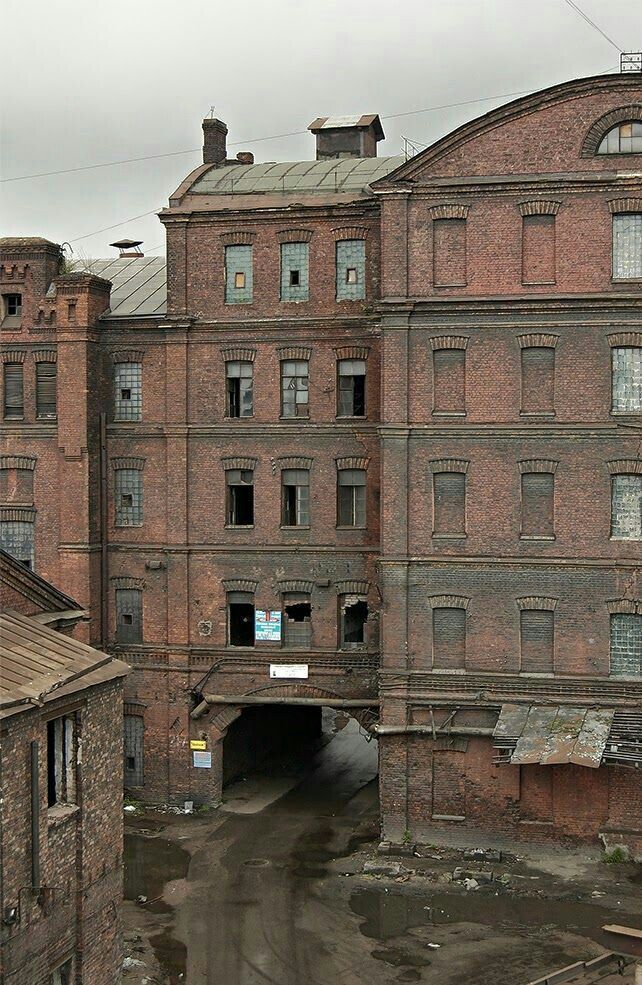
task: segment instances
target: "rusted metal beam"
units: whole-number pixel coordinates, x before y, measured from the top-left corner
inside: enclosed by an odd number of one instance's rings
[[[205,694],[201,703],[194,708],[190,714],[190,718],[199,718],[210,706],[219,704],[226,705],[248,706],[255,705],[268,705],[326,707],[340,709],[378,707],[379,703],[378,699],[358,699],[312,698],[272,696],[267,693],[263,695],[227,695]]]
[[[484,727],[452,726],[434,725],[373,725],[372,730],[375,734],[384,735],[394,735],[411,733],[418,734],[427,734],[433,737],[446,735],[461,736],[493,736],[493,729]]]

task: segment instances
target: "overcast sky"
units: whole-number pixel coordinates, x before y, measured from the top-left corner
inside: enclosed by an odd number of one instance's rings
[[[164,253],[163,229],[155,216],[132,218],[161,208],[185,175],[200,162],[200,151],[154,160],[19,181],[8,178],[201,147],[201,119],[210,109],[228,124],[230,153],[252,149],[257,161],[289,161],[314,157],[314,138],[304,130],[316,116],[379,112],[388,139],[379,146],[379,155],[400,153],[404,136],[426,145],[454,127],[508,100],[501,98],[389,119],[385,116],[457,102],[535,89],[570,79],[616,69],[619,53],[562,0],[246,0],[242,3],[192,0],[2,0],[3,46],[0,60],[2,129],[0,202],[2,235],[41,235],[58,242],[68,240],[83,257],[116,255],[108,244],[122,236],[144,239],[147,253]],[[575,0],[623,50],[642,50],[642,3],[638,0]],[[305,132],[279,139],[255,139],[294,131]]]

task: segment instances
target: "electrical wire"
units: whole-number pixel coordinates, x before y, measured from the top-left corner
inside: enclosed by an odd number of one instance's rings
[[[621,54],[624,49],[620,46],[601,29],[579,6],[574,0],[564,0],[565,3],[572,9],[588,24],[593,28],[610,44]]]

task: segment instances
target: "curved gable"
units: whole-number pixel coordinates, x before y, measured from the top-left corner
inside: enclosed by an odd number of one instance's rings
[[[639,160],[641,155],[594,155],[588,148],[598,146],[599,141],[614,120],[639,119],[642,112],[642,77],[638,72],[586,78],[554,86],[506,104],[454,130],[373,186],[375,190],[399,182],[425,183],[437,178],[518,174],[559,173],[578,171],[611,171],[627,167],[628,158]]]

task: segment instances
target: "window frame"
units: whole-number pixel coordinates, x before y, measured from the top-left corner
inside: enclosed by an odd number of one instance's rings
[[[621,679],[638,679],[642,673],[642,655],[639,659],[639,666],[630,671],[615,671],[613,666],[614,662],[614,627],[616,620],[632,620],[631,624],[633,628],[633,633],[638,628],[642,637],[642,614],[633,612],[611,612],[609,622],[609,676]]]
[[[610,539],[614,541],[636,543],[642,541],[642,474],[631,472],[620,472],[611,475],[611,508]],[[639,529],[637,535],[633,536],[628,536],[623,533],[614,533],[614,519],[616,512],[615,508],[616,504],[616,489],[619,480],[636,480],[629,484],[634,487],[639,485],[640,495],[640,503],[636,512],[635,503],[631,506],[631,515],[640,517]],[[636,497],[634,491],[632,498]],[[622,496],[622,491],[619,492],[620,496]]]
[[[642,410],[642,346],[630,345],[611,346],[611,404],[610,411],[611,415],[623,416],[638,415]],[[616,406],[616,374],[617,370],[616,362],[620,358],[625,364],[623,368],[631,372],[631,389],[635,395],[639,385],[639,402],[629,407]],[[636,359],[640,364],[640,383],[636,384],[634,379],[635,365]],[[625,354],[631,351],[630,365],[626,365],[628,358]],[[628,385],[628,379],[625,378],[624,387]]]
[[[113,402],[114,422],[132,422],[143,421],[143,372],[142,361],[128,361],[114,363],[113,384]],[[131,393],[129,398],[123,398],[122,393],[125,389]]]
[[[642,212],[614,212],[612,216],[612,263],[611,278],[614,283],[636,283],[642,281]],[[624,234],[618,231],[619,227],[627,221],[632,223],[630,249],[631,257],[618,255],[617,251],[620,246],[618,239]],[[634,268],[634,272],[629,274],[623,271],[629,263]]]
[[[254,527],[255,523],[254,469],[226,469],[225,474],[226,498],[225,527],[231,529],[250,529]],[[236,488],[251,489],[251,503],[252,523],[242,523],[234,522],[233,518],[239,506],[235,492]],[[243,476],[250,476],[249,480]]]
[[[57,363],[48,361],[36,361],[35,367],[36,420],[57,420]],[[53,402],[44,400],[43,391],[52,387],[51,380],[53,380]]]
[[[310,388],[309,359],[281,359],[280,364],[280,416],[285,420],[295,420],[310,419],[310,406],[309,402]],[[286,413],[286,406],[285,395],[288,390],[294,393],[294,399],[293,404],[295,412],[291,414]],[[296,400],[298,392],[307,393],[307,400],[303,402]],[[296,384],[286,388],[285,382],[287,378]],[[295,411],[299,406],[304,407],[306,412],[299,414]],[[301,366],[305,366],[305,373],[300,373],[296,370]],[[294,367],[294,372],[285,372],[288,366]],[[299,386],[298,380],[306,381],[304,385]]]
[[[46,751],[47,755],[47,805],[49,810],[61,806],[75,806],[77,797],[78,741],[78,719],[75,711],[48,719],[46,723],[47,729]]]
[[[285,529],[308,529],[310,525],[310,470],[302,468],[281,469],[281,527]],[[293,505],[286,502],[290,494],[285,494],[288,489],[295,489],[293,507],[295,523],[287,522]],[[294,479],[298,480],[303,479],[305,481],[288,481]]]
[[[128,645],[136,645],[144,642],[144,601],[142,588],[133,587],[129,588],[115,588],[114,606],[116,621],[116,643]],[[128,597],[130,611],[124,608],[125,598]],[[122,617],[130,616],[132,621],[128,624]],[[131,626],[131,630],[120,629]]]
[[[350,469],[342,468],[337,470],[337,515],[336,525],[337,529],[354,529],[365,530],[367,526],[367,469]],[[343,511],[343,504],[347,496],[342,497],[341,489],[351,489],[348,512],[352,522],[345,522]],[[349,474],[357,473],[363,477],[363,481],[353,482],[342,481],[342,476]],[[363,490],[359,494],[355,490]],[[358,521],[362,518],[362,523]]]
[[[367,418],[368,405],[367,396],[367,360],[363,358],[343,358],[337,360],[336,369],[336,386],[337,390],[336,419],[357,419],[362,420]],[[363,410],[360,414],[355,412],[355,379],[361,379],[363,390],[362,394]],[[348,363],[352,364],[357,363],[363,364],[363,373],[352,372],[348,374],[341,372],[341,366]],[[342,412],[341,401],[343,392],[349,392],[351,396],[352,411],[348,413]],[[351,380],[351,385],[342,386],[341,380]]]
[[[642,120],[629,119],[631,120],[623,120],[609,128],[601,137],[595,152],[595,156],[606,157],[619,155],[642,154]],[[628,126],[640,130],[637,134],[631,133],[631,135],[624,137],[624,140],[638,140],[640,145],[638,148],[622,149],[621,142],[623,138],[621,133],[621,129]],[[602,149],[604,144],[609,142],[609,138],[617,131],[617,149]]]
[[[254,416],[254,399],[253,394],[254,372],[254,364],[252,360],[226,360],[225,365],[225,418],[231,420],[247,419]],[[249,384],[243,385],[242,380],[249,380]],[[249,392],[249,401],[243,396]],[[238,373],[233,368],[238,366]]]

